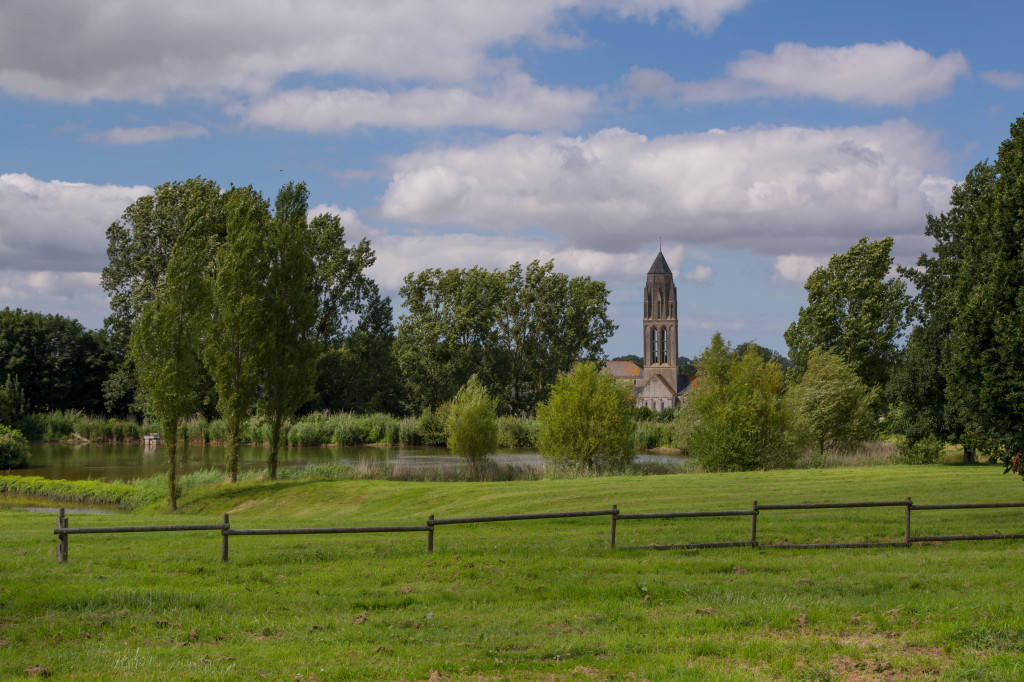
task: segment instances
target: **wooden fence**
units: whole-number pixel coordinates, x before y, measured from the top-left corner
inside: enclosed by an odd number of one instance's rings
[[[69,559],[69,535],[84,534],[182,531],[219,531],[222,538],[222,562],[229,561],[229,537],[234,536],[316,534],[351,534],[420,532],[427,534],[427,552],[433,552],[436,527],[446,525],[607,516],[611,517],[609,547],[615,550],[617,523],[624,521],[666,519],[749,516],[751,520],[749,540],[722,542],[699,542],[683,544],[652,544],[639,547],[626,547],[621,549],[717,548],[746,546],[767,549],[800,549],[894,547],[909,547],[912,543],[966,540],[1023,539],[1024,533],[1007,534],[911,536],[911,511],[1024,508],[1024,502],[916,505],[908,498],[896,501],[789,504],[759,504],[756,500],[748,510],[694,511],[624,514],[613,504],[611,509],[472,517],[436,518],[431,514],[422,526],[385,526],[247,529],[231,528],[228,514],[223,514],[222,523],[148,526],[122,526],[71,528],[64,508],[60,509],[54,534],[58,536],[57,561],[62,564]],[[759,544],[757,537],[759,515],[766,511],[904,507],[904,533],[901,541],[877,542],[841,542],[798,544]]]

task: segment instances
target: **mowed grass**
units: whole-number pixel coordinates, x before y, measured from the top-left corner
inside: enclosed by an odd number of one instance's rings
[[[231,563],[220,564],[220,534],[212,532],[70,536],[70,563],[55,564],[55,517],[12,509],[0,510],[0,679],[47,673],[50,679],[303,680],[1019,680],[1024,678],[1024,540],[921,544],[908,548],[789,550],[740,549],[609,551],[607,517],[437,527],[434,554],[426,554],[426,534],[231,537]],[[249,483],[211,486],[189,493],[176,516],[152,510],[101,516],[71,515],[71,526],[218,522],[225,511],[236,528],[423,524],[426,518],[609,508],[614,503],[624,512],[749,509],[752,504],[914,499],[918,504],[1024,500],[1024,483],[988,466],[885,466],[868,468],[481,483],[425,483],[372,481]],[[758,520],[759,541],[768,542],[899,541],[903,534],[903,508],[763,512]],[[748,539],[750,517],[618,522],[618,546]],[[1024,532],[1024,509],[915,512],[913,534]]]

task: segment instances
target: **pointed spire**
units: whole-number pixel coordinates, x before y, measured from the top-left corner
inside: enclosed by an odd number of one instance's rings
[[[650,269],[647,274],[649,275],[654,274],[667,274],[671,275],[672,273],[668,265],[660,248],[659,251]]]

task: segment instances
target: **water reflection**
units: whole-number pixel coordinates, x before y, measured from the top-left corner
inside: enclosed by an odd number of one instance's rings
[[[11,472],[22,475],[35,475],[53,479],[82,479],[127,480],[152,476],[167,471],[162,446],[49,443],[31,443],[31,467]],[[359,447],[332,448],[282,448],[279,453],[279,467],[284,468],[323,463],[354,465],[362,461],[375,462],[389,461],[401,470],[416,470],[457,466],[461,461],[442,447]],[[207,469],[224,469],[226,447],[214,445],[198,446],[184,447],[181,469],[185,472]],[[491,456],[497,463],[539,467],[543,461],[536,451],[504,449]],[[264,469],[269,450],[265,447],[242,446],[239,451],[239,467],[242,471]],[[637,455],[637,462],[679,462],[679,457],[665,454],[641,453]]]

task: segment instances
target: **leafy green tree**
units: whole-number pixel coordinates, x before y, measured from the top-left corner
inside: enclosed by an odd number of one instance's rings
[[[634,400],[631,387],[600,370],[594,362],[578,362],[568,373],[559,376],[551,390],[548,400],[538,406],[536,442],[541,453],[546,459],[560,465],[577,465],[596,471],[619,469],[631,463],[634,457]]]
[[[20,431],[0,423],[0,470],[21,468],[27,466],[30,460],[30,454],[27,440]]]
[[[957,258],[956,266],[945,268],[953,274],[949,334],[944,344],[948,359],[944,364],[945,394],[954,423],[964,429],[963,441],[1000,458],[1008,469],[1023,474],[1019,460],[1024,449],[1024,321],[1024,118],[1019,118],[1010,126],[1010,137],[1001,144],[995,163],[978,165],[953,195],[953,207],[942,224],[956,235],[949,253],[937,252],[937,260]]]
[[[790,398],[807,432],[808,439],[817,452],[818,461],[823,461],[826,452],[850,452],[871,436],[876,423],[872,405],[878,392],[867,387],[853,369],[837,355],[831,351],[815,348],[809,354],[806,370],[799,384],[790,390]]]
[[[460,390],[453,401],[446,420],[447,446],[452,453],[467,460],[474,471],[497,448],[498,428],[494,402],[474,373]]]
[[[262,387],[261,406],[270,423],[270,453],[268,459],[269,476],[276,479],[282,423],[313,397],[320,346],[316,341],[317,325],[317,298],[311,283],[314,279],[315,263],[313,256],[312,232],[307,223],[308,191],[304,183],[289,183],[279,190],[275,203],[275,215],[267,226],[265,241],[270,256],[266,282],[266,325],[260,363],[262,367]]]
[[[222,198],[220,188],[215,182],[198,177],[189,180],[159,184],[150,195],[142,196],[126,208],[121,218],[110,225],[106,232],[108,264],[102,271],[101,285],[110,297],[111,315],[106,318],[105,325],[117,366],[103,384],[107,411],[113,413],[125,413],[131,408],[138,381],[128,348],[134,326],[143,308],[156,294],[157,285],[167,269],[175,244],[190,223],[194,223],[200,215],[211,227],[211,231],[219,242],[223,234]]]
[[[23,390],[16,376],[8,375],[4,382],[0,387],[0,425],[14,426],[27,412],[27,406]]]
[[[58,315],[48,315],[16,309],[4,308],[0,313],[0,376],[15,375],[24,397],[26,411],[45,411],[75,409],[98,414],[103,411],[102,383],[112,364],[103,333],[88,331],[75,320]]]
[[[344,339],[338,347],[330,346],[319,356],[315,399],[304,407],[302,411],[344,411],[368,414],[379,412],[398,414],[403,412],[403,384],[397,359],[394,352],[395,332],[390,298],[380,296],[375,284],[359,323]]]
[[[203,358],[217,394],[217,407],[227,427],[227,464],[231,482],[237,481],[239,436],[242,424],[253,408],[263,361],[268,360],[263,350],[267,320],[267,281],[270,263],[264,237],[270,221],[269,204],[257,193],[250,188],[232,189],[225,201],[226,230],[225,239],[216,250],[213,273],[210,281],[211,297],[211,311],[204,339]]]
[[[616,326],[607,318],[608,294],[605,284],[585,277],[572,278],[553,271],[553,263],[533,262],[523,268],[518,262],[505,271],[478,268],[445,270],[430,269],[407,276],[401,292],[407,312],[399,322],[396,352],[412,405],[417,410],[436,406],[450,399],[474,372],[497,399],[502,413],[529,414],[545,396],[558,374],[569,370],[578,359],[596,359]]]
[[[194,412],[198,403],[201,378],[201,342],[209,314],[209,288],[205,276],[214,242],[205,230],[207,224],[200,218],[187,227],[175,244],[167,267],[135,321],[129,344],[132,361],[138,375],[140,393],[148,412],[156,416],[162,427],[162,446],[166,453],[168,464],[169,507],[172,512],[177,510],[178,427],[182,418]]]
[[[888,278],[893,262],[891,255],[892,237],[873,242],[863,238],[846,253],[833,255],[827,266],[813,270],[805,285],[808,295],[808,305],[800,308],[798,320],[790,325],[785,335],[790,357],[798,374],[805,372],[810,351],[815,348],[830,350],[852,365],[857,373],[870,388],[885,386],[898,358],[898,340],[908,324],[907,313],[910,300],[906,293],[906,284],[897,278]]]
[[[784,401],[785,379],[779,364],[774,361],[765,362],[754,348],[750,348],[741,356],[737,357],[717,332],[697,362],[698,373],[694,387],[686,399],[691,404],[679,413],[677,431],[684,431],[686,447],[706,471],[732,471],[777,468],[791,465],[797,455],[798,435],[795,429],[795,417]]]

